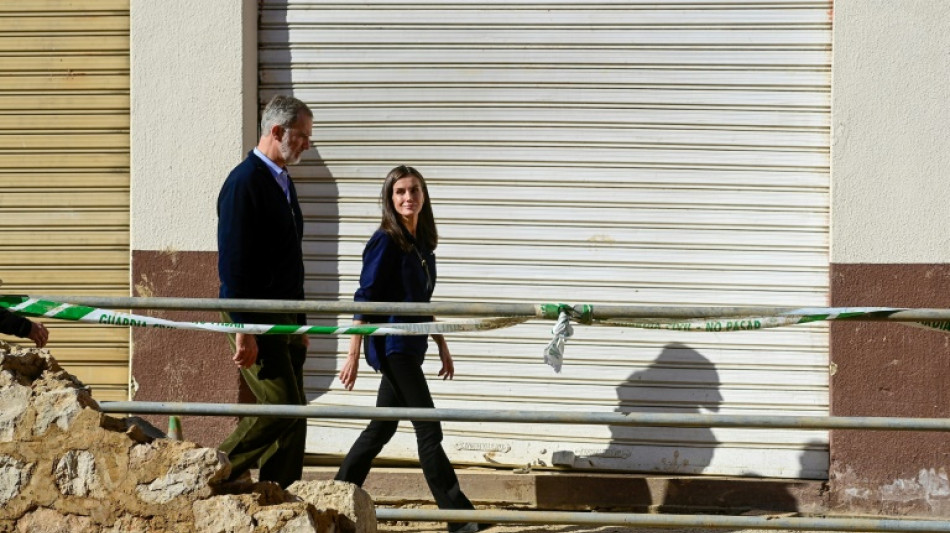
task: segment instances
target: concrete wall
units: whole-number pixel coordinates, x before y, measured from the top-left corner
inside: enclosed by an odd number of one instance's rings
[[[164,1],[132,0],[131,7],[131,133],[132,201],[131,245],[134,250],[153,250],[216,251],[215,198],[226,175],[256,143],[257,97],[257,3],[252,0],[175,0]]]
[[[216,269],[216,198],[222,182],[230,171],[257,142],[257,3],[253,0],[131,0],[131,231],[133,295],[143,296],[217,297],[218,283]],[[238,398],[241,380],[230,359],[226,338],[220,335],[154,330],[132,330],[132,378],[137,385],[136,400],[235,402]],[[234,424],[229,418],[184,419],[184,431],[206,445],[217,445]],[[163,313],[167,317],[189,320],[218,320],[216,313]]]
[[[839,0],[835,3],[832,102],[833,125],[832,158],[832,228],[831,259],[833,263],[950,263],[950,215],[946,202],[950,196],[950,135],[946,135],[950,117],[950,3],[943,0]]]
[[[950,136],[945,135],[950,118],[950,31],[950,3],[943,0],[841,0],[835,1],[832,117],[831,306],[871,306],[950,307]],[[950,417],[950,352],[950,337],[943,333],[919,330],[905,326],[868,323],[835,323],[831,330],[831,399],[833,415],[924,417]],[[832,503],[839,511],[950,516],[950,441],[945,434],[833,431],[831,437],[831,479]]]

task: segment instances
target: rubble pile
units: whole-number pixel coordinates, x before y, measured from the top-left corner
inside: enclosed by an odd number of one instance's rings
[[[376,533],[376,524],[372,501],[366,493],[352,484],[332,481],[299,482],[285,490],[270,482],[225,482],[231,470],[226,455],[217,450],[166,438],[162,432],[137,417],[117,418],[104,414],[83,384],[64,370],[46,350],[20,348],[0,344],[0,533],[122,533],[131,532],[154,533]]]

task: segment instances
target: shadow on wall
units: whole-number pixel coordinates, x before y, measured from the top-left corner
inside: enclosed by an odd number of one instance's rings
[[[307,300],[337,301],[340,297],[339,242],[340,238],[339,209],[339,194],[335,180],[319,152],[319,147],[314,147],[305,157],[295,179],[298,183],[298,191],[305,220],[303,249],[306,271],[305,291]],[[304,378],[308,402],[312,402],[326,393],[332,385],[336,375],[338,348],[341,337],[333,336],[311,336]],[[307,324],[337,326],[338,322],[336,316],[320,315],[308,315]]]
[[[751,478],[741,480],[698,475],[707,471],[720,444],[711,428],[634,427],[610,425],[611,440],[606,449],[564,458],[571,461],[570,466],[579,470],[598,470],[619,472],[614,476],[571,476],[569,490],[552,479],[538,478],[538,504],[547,508],[576,508],[578,501],[594,502],[595,508],[643,512],[648,510],[666,512],[741,512],[753,509],[783,512],[796,512],[799,499],[792,492],[795,482],[780,482]],[[634,372],[617,388],[618,404],[617,413],[718,413],[723,400],[719,375],[713,363],[696,350],[685,344],[671,343],[663,347],[659,355],[646,369]],[[632,476],[628,472],[643,472],[644,476]]]
[[[689,512],[730,509],[736,511],[748,508],[768,511],[793,512],[798,510],[798,499],[791,494],[788,484],[754,479],[733,482],[699,475],[707,472],[720,445],[712,428],[695,428],[612,426],[610,450],[637,471],[678,475],[651,481],[651,499],[655,509],[662,512]],[[693,347],[679,343],[671,343],[664,346],[657,359],[644,370],[633,372],[618,388],[618,412],[627,413],[658,412],[684,414],[717,414],[723,402],[720,378],[714,364]]]
[[[597,507],[643,512],[663,505],[679,503],[664,501],[668,493],[667,487],[676,481],[667,477],[622,475],[631,472],[641,472],[647,474],[701,474],[710,463],[717,443],[710,428],[656,428],[610,425],[609,429],[611,437],[606,449],[577,450],[554,458],[555,465],[570,467],[580,471],[600,470],[619,473],[606,484],[595,477],[579,476],[571,481],[575,486],[572,495],[558,494],[554,488],[543,487],[539,478],[538,493],[539,504],[559,508],[576,504],[577,497],[596,502]],[[673,343],[665,345],[658,357],[645,369],[630,374],[617,388],[617,413],[666,412],[685,413],[718,412],[721,401],[718,374],[712,363],[695,350],[685,345]]]
[[[685,414],[717,413],[722,400],[718,373],[712,363],[696,350],[684,344],[671,343],[664,346],[657,359],[644,370],[634,372],[617,388],[618,406],[616,411],[623,413],[638,413],[655,412]],[[609,449],[634,470],[679,474],[702,474],[710,464],[718,444],[711,428],[690,428],[610,426],[611,438]],[[648,447],[658,451],[639,457],[635,448]]]
[[[309,104],[314,115],[313,146],[304,154],[300,163],[289,170],[296,187],[304,218],[303,248],[305,265],[305,294],[308,301],[336,301],[340,299],[339,241],[340,237],[340,195],[336,179],[326,164],[319,141],[325,119],[321,115],[320,96],[314,87],[294,73],[294,65],[299,68],[299,57],[296,64],[291,49],[292,39],[287,15],[292,12],[284,2],[261,3],[259,8],[258,39],[259,104],[261,109],[275,94],[289,94]],[[304,372],[304,384],[309,402],[313,402],[326,393],[335,379],[339,337],[333,336],[320,336],[312,335]],[[336,316],[310,314],[306,323],[313,325],[338,325]],[[321,66],[308,66],[309,75]]]

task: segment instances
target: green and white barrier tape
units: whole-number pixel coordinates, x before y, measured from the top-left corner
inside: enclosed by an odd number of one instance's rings
[[[229,333],[272,334],[345,335],[421,335],[480,331],[508,327],[527,321],[528,317],[510,317],[456,320],[444,322],[373,324],[344,327],[277,324],[255,324],[196,322],[183,322],[21,296],[0,296],[0,307],[24,315],[82,322],[135,327],[195,330]],[[559,303],[538,305],[543,318],[556,318],[557,322],[552,330],[553,338],[544,350],[544,361],[559,372],[562,365],[565,343],[573,334],[571,319],[589,325],[697,332],[714,332],[749,331],[822,321],[866,317],[882,318],[907,309],[878,307],[800,308],[770,316],[690,319],[592,319],[593,307],[587,304],[575,306]],[[926,322],[903,322],[907,325],[950,333],[950,321],[930,321]]]
[[[558,321],[552,330],[553,338],[543,351],[544,361],[556,371],[560,372],[563,360],[565,342],[574,334],[570,323],[571,319],[590,325],[678,331],[709,332],[751,331],[821,321],[876,316],[886,316],[906,309],[894,308],[802,308],[772,316],[692,319],[592,319],[593,307],[587,304],[573,307],[563,304],[546,304],[548,308],[556,306],[559,312]],[[950,322],[903,322],[908,325],[921,328],[939,330],[950,333]],[[546,317],[554,313],[551,309],[545,309]]]
[[[508,327],[528,320],[521,317],[511,317],[457,320],[449,322],[370,324],[345,327],[300,325],[220,323],[208,322],[182,322],[147,316],[125,313],[90,307],[15,296],[0,296],[0,307],[27,316],[52,318],[71,321],[135,327],[209,331],[227,333],[243,333],[264,335],[285,334],[330,335],[424,335],[479,331]]]
[[[663,319],[590,319],[588,314],[586,322],[598,326],[627,327],[645,329],[657,329],[681,331],[714,332],[747,331],[765,329],[823,321],[843,319],[854,319],[862,317],[880,317],[907,310],[902,308],[864,307],[859,308],[848,307],[846,308],[801,308],[773,316],[750,317],[712,318],[685,320]],[[950,321],[934,322],[901,322],[907,325],[927,329],[933,329],[950,332]]]

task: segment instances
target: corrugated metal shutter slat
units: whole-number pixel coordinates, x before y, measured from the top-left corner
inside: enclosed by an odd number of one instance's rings
[[[357,284],[362,246],[378,222],[377,194],[385,172],[399,163],[413,164],[427,176],[440,231],[438,300],[449,301],[511,301],[678,305],[824,305],[827,300],[831,4],[806,0],[695,1],[672,4],[650,1],[571,2],[441,0],[320,3],[314,0],[264,1],[259,32],[260,100],[289,91],[314,107],[314,154],[293,170],[306,219],[307,293],[312,298],[349,299]],[[540,360],[552,324],[535,320],[518,328],[454,337],[457,377],[453,383],[431,382],[437,406],[506,409],[815,414],[827,414],[827,329],[823,325],[748,332],[687,334],[666,331],[579,327],[568,348],[564,371],[555,376]],[[826,432],[597,428],[446,423],[446,446],[455,462],[550,466],[554,451],[573,451],[576,468],[816,478],[827,474]],[[373,404],[378,375],[363,373],[354,392],[343,392],[335,378],[345,341],[324,339],[312,344],[305,386],[322,404]],[[309,434],[309,448],[318,453],[345,453],[363,423],[332,420]],[[416,445],[407,424],[384,452],[392,457],[414,458]],[[438,362],[430,358],[424,369],[434,375]]]
[[[0,54],[3,74],[0,78],[0,227],[4,236],[0,244],[0,276],[5,294],[80,294],[128,296],[129,290],[129,0],[99,0],[95,2],[37,0],[26,3],[0,3]],[[128,398],[129,329],[47,321],[51,332],[49,348],[65,368],[91,387],[97,400],[124,400]]]

